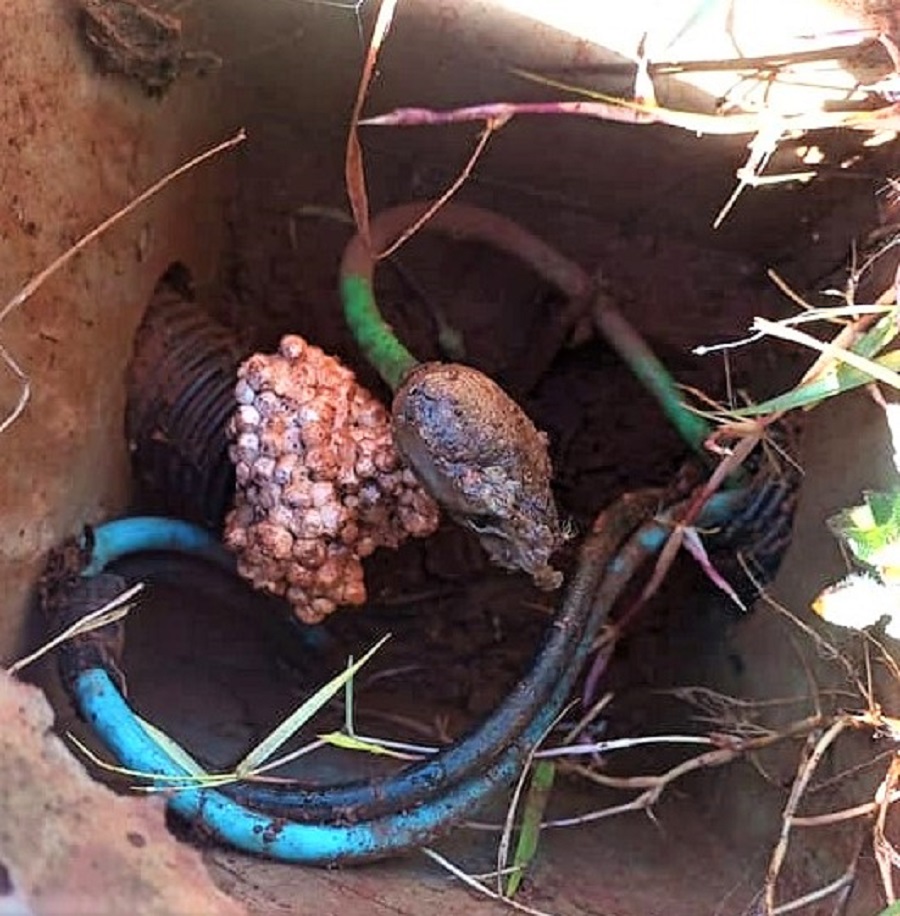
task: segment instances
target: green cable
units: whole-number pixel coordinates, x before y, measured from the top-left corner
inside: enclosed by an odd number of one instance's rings
[[[417,365],[418,361],[402,343],[380,313],[375,297],[371,280],[349,272],[340,278],[341,294],[346,321],[355,339],[369,363],[375,368],[392,391],[396,391],[404,377]]]
[[[629,367],[648,392],[653,396],[664,413],[686,444],[696,453],[705,460],[709,460],[709,454],[703,445],[712,432],[712,428],[705,419],[686,408],[672,377],[654,354],[644,357],[632,355],[626,361]]]
[[[598,319],[610,341],[615,341],[614,345],[617,352],[635,376],[656,401],[660,408],[682,439],[709,469],[714,462],[704,444],[713,432],[713,426],[703,417],[690,410],[682,399],[678,385],[665,367],[647,345],[617,311],[603,311]],[[747,470],[740,465],[730,472],[723,485],[726,490],[747,485],[749,480]]]
[[[686,444],[705,461],[709,462],[709,455],[704,445],[713,430],[706,419],[690,410],[685,404],[675,380],[645,342],[616,309],[605,305],[595,309],[595,319],[606,338],[642,385],[649,392]]]
[[[340,287],[345,319],[365,357],[394,392],[419,362],[398,338],[381,313],[374,293],[372,275],[375,261],[357,238],[346,250],[341,271]],[[644,341],[614,306],[602,296],[595,304],[594,317],[599,329],[645,389],[651,395],[684,442],[707,464],[711,461],[704,444],[714,429],[709,422],[686,406],[676,381]],[[574,297],[578,293],[570,288],[574,285],[586,288],[591,284],[580,269],[517,226],[490,213],[461,205],[452,205],[444,208],[431,222],[441,222],[438,228],[462,238],[479,238],[500,249],[517,255],[539,273]],[[384,223],[380,229],[387,241],[416,217],[407,204],[379,216]],[[739,471],[730,478],[732,484],[742,481],[745,475]]]

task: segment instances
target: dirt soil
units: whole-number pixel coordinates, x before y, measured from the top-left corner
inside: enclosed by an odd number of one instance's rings
[[[230,763],[341,664],[389,631],[395,636],[356,682],[356,724],[364,733],[433,745],[453,739],[496,705],[527,667],[553,606],[553,597],[536,591],[522,578],[490,570],[473,537],[447,523],[434,538],[372,557],[366,567],[370,606],[339,613],[328,622],[334,642],[327,656],[309,657],[271,606],[196,568],[170,568],[149,609],[131,622],[126,670],[136,706],[215,766]],[[669,483],[685,458],[684,448],[627,370],[602,341],[586,338],[540,366],[535,347],[561,305],[556,294],[513,260],[477,245],[452,242],[425,233],[400,251],[403,274],[388,265],[378,272],[378,301],[402,338],[421,360],[442,357],[434,311],[442,310],[465,344],[465,358],[506,385],[550,439],[557,498],[578,539],[599,509],[626,490]],[[802,362],[789,349],[750,348],[722,356],[694,357],[691,347],[740,337],[754,316],[782,317],[789,307],[753,259],[654,229],[655,212],[615,223],[588,208],[555,203],[474,177],[461,197],[512,216],[590,270],[600,267],[619,306],[683,383],[718,399],[767,396],[798,375]],[[231,256],[220,282],[197,293],[251,347],[272,350],[283,332],[299,333],[347,363],[386,401],[389,393],[362,360],[344,325],[336,290],[337,268],[350,231],[345,223],[321,212],[345,206],[341,162],[344,122],[330,136],[285,115],[284,98],[267,87],[253,99],[237,194],[231,213]],[[769,851],[721,838],[715,815],[676,790],[657,808],[655,822],[638,815],[543,835],[538,864],[524,890],[522,901],[557,914],[728,916],[749,911]],[[610,737],[685,726],[689,711],[660,699],[659,689],[693,681],[712,659],[739,674],[748,664],[729,647],[732,612],[691,564],[683,561],[622,646],[599,688],[617,693],[597,732]],[[313,904],[321,913],[492,913],[502,908],[475,899],[419,855],[371,867],[323,872],[253,861],[221,849],[206,850],[215,881],[257,913],[295,912]],[[407,135],[395,142],[378,138],[369,148],[370,197],[376,206],[435,194],[445,182],[428,161],[414,168],[402,157]],[[440,849],[475,873],[495,867],[496,834],[460,829]],[[391,762],[334,752],[296,770],[323,780],[383,771]],[[574,815],[611,802],[606,794],[561,780],[551,814]],[[846,222],[817,248],[811,276],[824,276],[843,258],[852,227]],[[696,208],[690,185],[666,195],[667,213]],[[343,713],[337,706],[315,724],[317,732],[341,725]],[[605,168],[625,174],[630,163],[606,157]],[[290,87],[309,101],[310,89],[298,80]],[[496,809],[483,817],[495,823],[504,813]]]
[[[447,358],[438,341],[434,310],[440,309],[464,341],[465,359],[504,383],[550,438],[558,504],[576,534],[589,526],[597,511],[624,491],[669,483],[686,456],[683,446],[627,369],[603,341],[591,338],[562,350],[544,371],[522,373],[561,306],[558,294],[511,258],[475,244],[454,242],[425,232],[401,250],[402,274],[387,264],[376,280],[383,310],[416,355],[423,359]],[[396,555],[380,552],[368,564],[367,578],[373,606],[364,613],[348,611],[333,619],[333,631],[350,646],[366,645],[387,628],[401,636],[385,652],[383,664],[404,674],[381,689],[428,695],[449,703],[448,716],[485,713],[507,690],[525,667],[552,606],[552,598],[533,590],[520,578],[490,571],[473,537],[447,522],[435,538],[407,545]],[[692,346],[731,339],[757,315],[778,316],[787,308],[758,265],[745,257],[662,236],[655,237],[565,210],[555,213],[550,235],[534,210],[522,222],[590,269],[601,267],[615,301],[650,340],[682,383],[721,400],[746,390],[759,399],[796,372],[789,353],[777,366],[760,350],[737,351],[726,364],[720,356],[691,356]],[[301,213],[284,192],[284,182],[317,166],[317,152],[300,149],[283,162],[286,137],[270,122],[248,150],[232,226],[235,241],[226,289],[213,296],[214,312],[238,330],[253,347],[272,348],[282,332],[297,332],[342,358],[386,401],[390,395],[361,358],[344,326],[334,280],[349,227],[327,216]],[[703,588],[690,570],[684,570],[677,591]],[[649,684],[666,676],[643,655],[655,672],[639,676]],[[372,193],[397,198],[406,188],[393,186]],[[316,194],[342,200],[338,183]],[[465,191],[469,200],[485,202],[476,184]],[[665,651],[648,656],[660,662]],[[285,168],[271,166],[276,156]]]
[[[357,682],[356,726],[367,733],[415,742],[440,743],[453,739],[496,705],[526,669],[553,607],[553,596],[535,591],[523,578],[491,570],[472,536],[448,523],[433,538],[374,556],[366,567],[371,603],[364,611],[345,611],[328,621],[334,643],[328,657],[311,658],[298,649],[271,607],[220,583],[210,585],[208,571],[174,571],[179,583],[158,588],[154,608],[131,625],[127,665],[130,688],[139,708],[214,765],[226,765],[343,662],[389,631],[395,636]],[[557,296],[517,263],[483,247],[427,236],[414,240],[401,254],[405,277],[387,267],[378,276],[379,301],[407,344],[421,358],[442,358],[432,309],[436,303],[465,341],[466,358],[507,385],[550,439],[559,505],[576,532],[584,531],[598,510],[625,490],[668,483],[685,458],[683,447],[631,376],[604,342],[591,338],[565,349],[525,386],[517,373],[560,306]],[[797,370],[789,355],[776,365],[758,351],[739,351],[730,359],[692,357],[690,347],[731,338],[756,315],[779,316],[786,308],[752,260],[670,238],[637,233],[575,212],[554,214],[554,234],[541,233],[590,268],[601,264],[613,295],[683,383],[721,400],[747,387],[755,398],[766,395]],[[388,396],[346,334],[335,290],[336,270],[349,229],[333,219],[301,214],[283,191],[286,173],[315,168],[316,153],[300,150],[284,161],[285,139],[271,124],[246,152],[241,189],[232,217],[232,257],[223,287],[200,294],[252,346],[271,349],[283,332],[296,332],[345,359],[378,394]],[[676,797],[660,806],[660,829],[639,818],[577,831],[556,831],[543,842],[541,863],[522,899],[559,913],[654,914],[736,913],[750,899],[761,861],[743,862],[718,841],[701,813],[684,817],[685,801]],[[687,680],[713,656],[726,655],[732,613],[691,565],[683,562],[619,651],[602,684],[618,696],[601,727],[607,736],[630,735],[684,721],[685,709],[661,702],[655,691]],[[415,858],[370,869],[303,875],[325,912],[342,912],[342,901],[355,896],[378,912],[419,913],[423,893],[435,907],[481,912],[469,898],[448,894],[448,880],[423,860]],[[295,870],[211,849],[208,857],[218,882],[258,913],[288,910]],[[490,868],[494,837],[467,832],[452,839],[447,850],[477,871]],[[603,795],[567,785],[557,802],[569,814],[603,805]],[[301,773],[325,779],[347,773],[347,756],[326,754]],[[354,773],[382,771],[384,762],[356,757],[348,764]],[[336,708],[316,728],[339,727],[342,713]],[[198,671],[195,648],[202,642],[207,661]],[[524,221],[541,232],[539,213]],[[281,155],[283,170],[271,168],[274,155]],[[584,873],[605,875],[600,885]]]

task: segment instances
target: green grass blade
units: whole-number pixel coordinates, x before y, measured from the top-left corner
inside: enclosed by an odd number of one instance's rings
[[[524,807],[519,836],[512,865],[515,870],[510,875],[506,883],[505,896],[510,898],[514,896],[519,888],[525,872],[532,861],[537,850],[540,831],[540,827],[555,777],[556,767],[551,761],[541,760],[534,767]]]
[[[334,697],[355,674],[359,669],[363,667],[390,637],[390,633],[381,639],[363,656],[318,690],[285,719],[265,738],[245,756],[236,768],[237,775],[244,775],[260,766],[285,743]]]
[[[798,386],[790,391],[761,403],[729,412],[729,416],[742,417],[751,417],[810,406],[837,395],[865,385],[872,381],[872,376],[846,364],[840,364],[836,369],[819,379]],[[900,350],[895,350],[872,361],[891,371],[900,371]]]
[[[900,916],[900,901],[899,901],[892,904],[885,909],[880,912],[877,916]]]
[[[821,378],[798,386],[790,391],[762,403],[733,411],[735,417],[750,417],[811,406],[836,395],[859,387],[871,381],[872,377],[859,369],[839,361],[834,367]],[[876,322],[851,348],[852,352],[862,357],[870,359],[883,368],[893,371],[900,371],[900,351],[895,351],[876,358],[895,338],[898,332],[897,309],[892,309]]]
[[[364,740],[344,732],[332,732],[318,736],[319,740],[338,748],[363,752],[376,755],[384,755],[404,760],[410,759],[410,755],[390,749],[374,742]]]
[[[171,760],[184,770],[186,774],[201,779],[212,777],[186,750],[163,731],[139,716],[134,716],[156,745],[167,754]]]

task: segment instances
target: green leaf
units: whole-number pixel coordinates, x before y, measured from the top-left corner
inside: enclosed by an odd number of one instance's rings
[[[880,912],[877,916],[900,916],[900,900],[890,905],[885,909]]]
[[[884,492],[866,492],[864,496],[865,502],[861,505],[840,511],[828,519],[828,524],[835,535],[847,545],[859,560],[876,568],[894,564],[894,557],[900,548],[900,491]]]
[[[555,765],[546,759],[537,762],[533,770],[525,804],[519,836],[512,865],[514,869],[508,879],[505,892],[506,897],[511,898],[516,894],[526,870],[532,861],[537,849],[540,831],[540,827],[555,777]]]
[[[355,675],[385,643],[390,637],[390,633],[381,639],[360,659],[349,666],[305,701],[243,758],[234,771],[242,777],[262,764],[318,712],[344,687],[345,683]]]
[[[374,742],[364,740],[344,732],[332,732],[326,734],[318,735],[319,739],[335,747],[378,755],[385,755],[405,760],[409,759],[409,755],[383,746]]]
[[[900,494],[892,492],[884,492],[870,491],[865,493],[865,498],[876,526],[881,527],[897,523],[900,518]]]

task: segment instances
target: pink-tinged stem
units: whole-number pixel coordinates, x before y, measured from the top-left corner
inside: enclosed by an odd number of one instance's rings
[[[781,126],[784,132],[836,128],[843,127],[867,131],[900,130],[900,102],[868,111],[819,111],[780,115],[770,112],[715,115],[667,109],[623,100],[620,104],[597,101],[572,101],[509,103],[501,102],[441,111],[422,108],[400,108],[386,114],[362,120],[360,124],[378,126],[438,125],[471,121],[486,121],[511,118],[515,115],[571,114],[640,125],[662,123],[699,134],[722,135],[756,134],[775,125]]]

